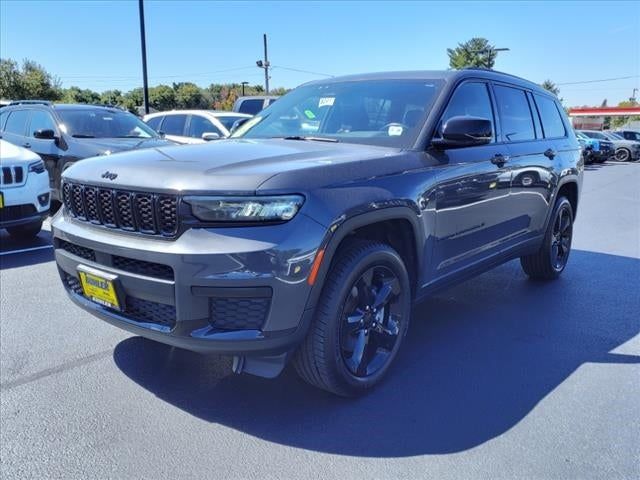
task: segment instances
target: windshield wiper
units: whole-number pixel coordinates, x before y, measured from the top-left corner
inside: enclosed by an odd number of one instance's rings
[[[116,136],[113,138],[152,138],[150,137],[145,137],[137,135],[122,135],[120,136]]]
[[[293,135],[295,136],[273,137],[271,138],[277,138],[287,140],[310,141],[318,141],[325,142],[338,143],[340,140],[333,138],[321,137],[309,136],[305,136]]]
[[[96,137],[92,135],[80,134],[73,134],[72,137],[75,138],[94,138]]]

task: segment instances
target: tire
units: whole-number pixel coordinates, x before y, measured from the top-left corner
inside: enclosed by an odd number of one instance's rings
[[[294,356],[293,364],[300,377],[310,384],[340,396],[350,397],[361,395],[380,383],[395,359],[407,331],[411,308],[411,290],[409,278],[405,265],[397,252],[386,244],[369,241],[355,241],[341,247],[325,281],[316,309],[313,322],[305,339]],[[377,301],[387,297],[388,303],[376,302],[374,296]]]
[[[629,161],[631,158],[631,153],[628,149],[624,148],[619,148],[621,149],[616,150],[615,157],[617,161],[624,162]]]
[[[34,238],[40,233],[42,226],[42,221],[38,221],[36,222],[7,228],[7,231],[11,237],[22,240],[25,240]]]
[[[569,200],[561,195],[557,200],[543,240],[543,244],[535,254],[521,257],[521,265],[524,271],[530,278],[538,280],[554,280],[564,271],[570,255],[573,229],[573,209]]]

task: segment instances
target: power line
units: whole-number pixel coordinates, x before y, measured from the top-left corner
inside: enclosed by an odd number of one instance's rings
[[[305,70],[287,67],[281,66],[274,66],[271,68],[280,68],[280,69],[303,73],[328,77],[334,77],[334,75],[324,73]]]
[[[586,84],[604,82],[622,80],[638,78],[640,78],[640,75],[631,75],[633,76],[620,77],[603,79],[593,80],[582,81],[572,82],[558,83],[555,85],[559,86],[566,85],[571,85]]]
[[[252,69],[256,67],[250,66],[246,66],[208,72],[196,73],[186,73],[174,75],[150,75],[150,78],[178,78],[200,76],[208,76],[220,73],[223,73],[241,70]],[[120,76],[98,75],[76,75],[78,74],[62,75],[59,74],[55,76],[65,79],[120,79],[124,80],[129,79],[136,79],[140,76],[130,76],[124,75]]]

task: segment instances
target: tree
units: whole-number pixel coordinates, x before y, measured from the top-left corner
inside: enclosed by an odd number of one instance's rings
[[[559,95],[560,90],[554,82],[549,79],[547,79],[541,84],[542,88],[543,88],[557,96]]]
[[[14,60],[8,59],[0,59],[0,97],[8,99],[23,100],[33,99],[56,100],[61,98],[60,81],[35,62],[28,60],[23,61],[22,68],[18,68],[18,64]]]
[[[120,90],[114,89],[116,90],[109,90],[105,91],[100,94],[100,103],[108,105],[124,105],[124,98]]]
[[[204,103],[204,97],[200,87],[190,82],[173,83],[173,88],[175,92],[176,100],[176,107],[182,109],[202,108],[207,106]]]
[[[149,102],[152,107],[159,111],[170,110],[176,108],[176,93],[172,87],[165,85],[158,85],[160,86],[153,87],[149,89]]]
[[[625,116],[621,117],[611,117],[611,128],[617,128],[621,127],[626,124],[633,121],[640,121],[640,116]],[[633,98],[627,101],[623,101],[618,104],[618,107],[636,107],[640,104]]]
[[[70,88],[63,90],[63,94],[62,99],[63,103],[70,103],[93,104],[99,104],[101,99],[100,95],[96,92],[89,89],[81,89],[75,86],[70,87]]]
[[[475,37],[463,43],[459,43],[457,47],[453,49],[447,49],[447,53],[449,57],[449,66],[453,69],[462,69],[468,67],[476,67],[493,68],[497,54],[495,50],[495,46],[491,45],[487,39],[483,38]]]

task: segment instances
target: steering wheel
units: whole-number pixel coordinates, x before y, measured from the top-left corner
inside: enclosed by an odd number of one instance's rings
[[[390,122],[380,128],[379,131],[383,131],[388,130],[390,127],[394,126],[402,128],[402,131],[408,130],[409,128],[407,125],[399,122]]]

